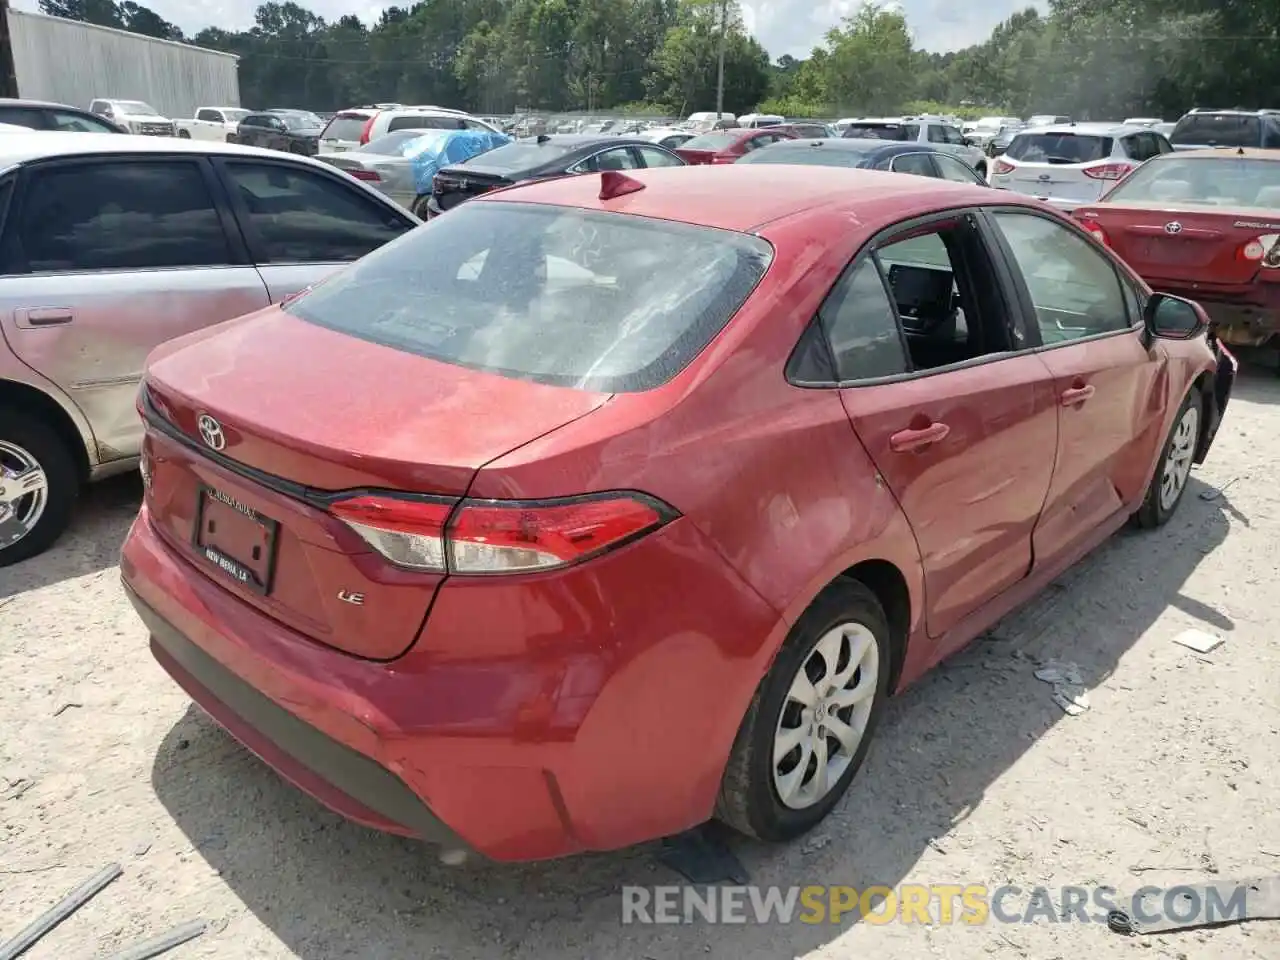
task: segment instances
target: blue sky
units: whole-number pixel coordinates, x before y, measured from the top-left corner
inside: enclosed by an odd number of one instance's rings
[[[828,29],[857,8],[860,0],[741,0],[747,26],[775,58],[782,55],[805,56]],[[985,39],[995,25],[1035,0],[990,0],[989,4],[970,5],[947,0],[899,0],[915,33],[917,46],[940,52],[962,48]],[[147,0],[146,5],[191,34],[212,23],[228,28],[246,28],[252,24],[253,11],[262,0],[203,0],[194,4],[188,0]],[[300,0],[318,14],[330,20],[351,12],[370,22],[386,4],[361,0]],[[38,6],[36,0],[14,0],[13,7],[34,10]]]

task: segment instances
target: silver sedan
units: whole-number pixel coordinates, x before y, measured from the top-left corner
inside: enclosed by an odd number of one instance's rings
[[[418,197],[415,173],[411,157],[406,154],[406,147],[424,135],[424,130],[414,128],[390,133],[353,150],[318,154],[316,159],[333,166],[364,182],[406,208],[412,209]]]

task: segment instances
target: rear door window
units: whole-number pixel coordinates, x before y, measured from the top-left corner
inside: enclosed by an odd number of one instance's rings
[[[0,110],[0,123],[4,123],[36,129],[45,129],[45,123],[40,111],[33,108],[24,107],[2,106]]]
[[[118,131],[105,122],[84,114],[62,110],[50,109],[45,112],[48,128],[62,132],[118,133]]]
[[[6,272],[58,272],[220,266],[231,262],[228,242],[201,168],[196,161],[132,159],[122,162],[76,162],[30,171],[17,218],[6,227]]]
[[[936,178],[937,174],[929,154],[921,152],[902,154],[893,158],[890,165],[890,171]]]
[[[936,154],[932,159],[944,179],[956,182],[981,185],[985,183],[978,174],[962,162],[950,156],[942,154]]]
[[[260,263],[342,262],[360,258],[410,229],[414,225],[387,205],[381,204],[358,189],[327,175],[286,164],[227,161],[222,164],[238,212]]]
[[[895,312],[874,259],[866,258],[858,265],[846,271],[819,310],[819,318],[832,349],[838,379],[843,382],[899,375],[909,371],[907,357]]]
[[[740,308],[772,261],[772,247],[759,237],[674,222],[547,205],[480,201],[461,205],[342,272],[286,307],[287,311],[320,326],[436,360],[534,382],[612,393],[650,390],[676,375],[702,350]]]
[[[656,147],[642,145],[635,147],[641,158],[644,166],[649,168],[660,167],[681,166],[685,165],[679,157]]]

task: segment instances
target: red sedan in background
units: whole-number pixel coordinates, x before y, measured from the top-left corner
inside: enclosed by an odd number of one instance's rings
[[[1214,438],[1234,380],[1234,363],[1204,338],[1204,313],[1192,302],[1155,294],[1068,218],[1037,203],[972,185],[845,168],[739,164],[720,170],[656,169],[558,179],[482,196],[389,244],[292,301],[169,343],[150,357],[142,386],[144,503],[122,550],[122,576],[161,665],[218,721],[280,773],[342,814],[367,825],[510,861],[610,849],[682,831],[714,816],[760,839],[788,840],[815,826],[837,805],[863,761],[886,700],[1031,596],[1129,520],[1150,528],[1169,520]]]
[[[1216,336],[1227,343],[1252,348],[1280,347],[1280,151],[1239,148],[1198,150],[1165,154],[1150,159],[1095,203],[1077,208],[1073,213],[1093,235],[1125,259],[1153,288],[1196,299],[1214,323]]]
[[[732,164],[739,158],[750,152],[781,140],[796,139],[797,135],[789,130],[771,127],[758,129],[742,128],[716,131],[698,136],[676,148],[675,152],[691,165],[722,164]]]

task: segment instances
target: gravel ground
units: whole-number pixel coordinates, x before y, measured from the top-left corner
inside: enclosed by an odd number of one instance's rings
[[[1100,926],[1038,920],[1031,924],[623,926],[620,886],[677,882],[651,847],[528,867],[441,866],[427,849],[346,824],[285,784],[206,719],[150,660],[143,633],[119,589],[115,557],[140,493],[129,477],[92,491],[71,534],[47,555],[0,573],[0,937],[12,935],[78,882],[114,860],[125,875],[27,954],[30,959],[97,956],[197,917],[211,922],[211,932],[174,952],[173,957],[548,958],[817,957],[970,958],[1280,957],[1280,922],[1257,922],[1150,937],[1123,938]],[[1280,379],[1256,372],[1242,381],[1209,464],[1199,470],[1177,517],[1159,533],[1118,535],[1047,592],[893,704],[864,771],[824,831],[786,849],[736,842],[735,851],[757,884],[1013,883],[1021,887],[1108,884],[1121,889],[1280,874],[1280,660],[1275,599],[1266,597],[1280,563]],[[1076,663],[1089,689],[1090,710],[1068,717],[1032,671],[1049,657]],[[1170,642],[1188,627],[1215,633],[1227,642],[1205,657]]]

